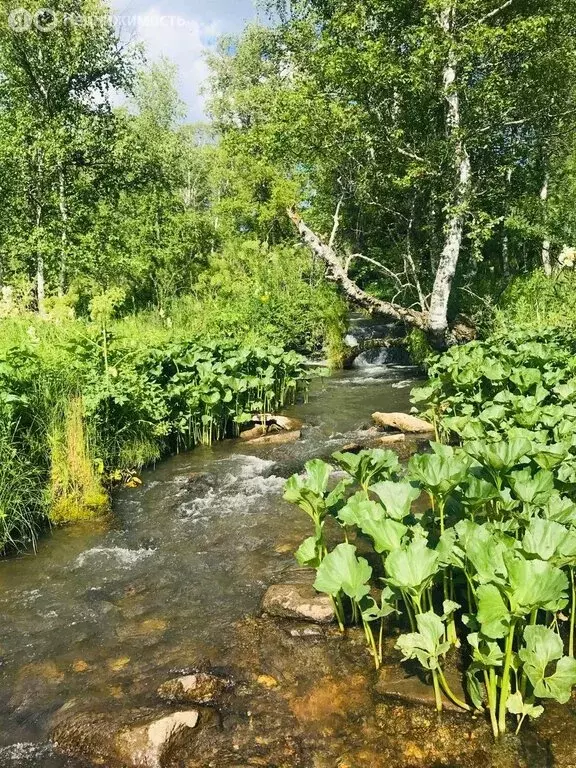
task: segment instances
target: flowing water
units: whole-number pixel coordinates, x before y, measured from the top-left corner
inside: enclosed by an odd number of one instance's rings
[[[58,530],[41,542],[37,555],[28,554],[0,562],[0,768],[76,768],[79,764],[53,755],[46,741],[53,716],[78,706],[101,708],[121,702],[123,707],[150,702],[154,689],[175,670],[200,657],[217,661],[230,642],[231,623],[248,614],[256,614],[265,587],[286,575],[294,565],[291,553],[310,530],[305,515],[281,500],[284,479],[314,456],[329,454],[354,438],[355,429],[368,424],[374,410],[406,410],[414,368],[365,366],[314,381],[308,401],[286,411],[306,422],[301,441],[291,444],[259,446],[228,441],[169,459],[144,475],[141,489],[120,491],[115,498],[113,529],[72,528]]]

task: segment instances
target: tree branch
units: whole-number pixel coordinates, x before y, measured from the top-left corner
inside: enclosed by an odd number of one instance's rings
[[[487,21],[499,14],[512,4],[515,0],[506,0],[502,5],[498,7],[479,19],[464,26],[462,29],[466,29],[472,26],[475,26],[483,24]]]
[[[340,219],[339,220],[339,215],[344,196],[342,195],[339,200],[337,204],[335,212],[333,218],[333,228],[329,239],[328,246],[329,248],[333,248],[334,242],[338,231]]]

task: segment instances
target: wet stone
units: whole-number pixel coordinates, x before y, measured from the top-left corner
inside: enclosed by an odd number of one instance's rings
[[[108,768],[161,768],[164,759],[175,744],[179,744],[198,725],[199,713],[196,709],[174,712],[167,710],[137,709],[118,713],[100,712],[87,712],[76,715],[62,722],[54,729],[51,739],[57,751],[69,757],[78,757]]]
[[[157,692],[159,698],[167,702],[184,703],[209,704],[214,703],[231,687],[231,681],[205,672],[195,672],[195,673],[168,680],[160,686]]]
[[[270,586],[264,596],[262,603],[263,612],[279,617],[297,619],[319,623],[331,623],[334,619],[334,611],[332,602],[329,596],[317,593],[310,584],[295,583],[291,584],[279,584]]]
[[[434,708],[436,707],[433,686],[425,682],[415,675],[410,675],[405,668],[398,664],[393,664],[381,667],[374,690],[381,695],[398,699],[406,703]],[[465,701],[466,697],[459,675],[450,670],[446,670],[446,676],[453,693],[459,698]],[[443,709],[458,712],[464,711],[443,695],[442,699]]]
[[[252,445],[273,445],[290,443],[298,441],[302,435],[299,429],[294,431],[284,432],[279,432],[256,437],[250,440]]]
[[[372,417],[376,424],[381,427],[396,429],[402,432],[415,433],[434,433],[434,428],[432,424],[420,418],[407,414],[394,412],[390,413],[374,412]]]

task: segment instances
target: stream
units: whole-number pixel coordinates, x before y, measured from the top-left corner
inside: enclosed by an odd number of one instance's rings
[[[369,422],[373,410],[406,410],[416,370],[400,366],[375,366],[363,361],[353,370],[314,380],[308,400],[284,411],[305,422],[301,440],[292,444],[252,446],[238,441],[228,441],[171,458],[143,474],[143,486],[134,490],[125,489],[115,494],[113,527],[73,527],[56,530],[40,542],[38,552],[0,561],[0,767],[5,768],[79,768],[81,763],[56,756],[46,741],[54,714],[79,707],[140,706],[151,702],[155,687],[199,656],[216,662],[232,645],[233,623],[257,612],[263,592],[269,584],[284,580],[294,567],[292,552],[309,532],[307,516],[281,499],[284,480],[310,458],[328,454],[354,439],[354,432]]]

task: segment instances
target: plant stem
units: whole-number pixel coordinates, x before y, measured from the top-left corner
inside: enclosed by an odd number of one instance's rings
[[[439,666],[438,672],[439,680],[441,685],[444,692],[451,701],[459,707],[467,711],[471,711],[471,709],[468,704],[467,704],[456,696],[452,691],[441,668]]]
[[[340,594],[337,594],[336,597],[332,597],[332,600],[334,607],[335,614],[338,622],[339,628],[342,633],[344,632],[344,614],[342,602]]]
[[[569,656],[574,658],[574,643],[576,620],[576,587],[574,573],[574,568],[570,566],[571,592],[570,628],[569,637]]]
[[[409,598],[405,591],[402,590],[402,594],[404,601],[412,632],[416,632],[417,628],[412,607],[409,602]]]
[[[501,687],[498,717],[498,724],[500,735],[506,732],[506,707],[508,698],[510,694],[510,675],[512,662],[513,646],[515,632],[516,620],[512,619],[509,633],[506,639],[505,650],[504,663],[501,681]]]
[[[438,712],[441,712],[443,708],[441,693],[436,670],[432,670],[432,676],[435,696],[436,708]]]
[[[363,619],[364,628],[366,636],[367,636],[374,660],[376,669],[379,669],[380,663],[380,659],[374,638],[372,630],[368,622]]]
[[[489,714],[494,737],[497,739],[499,735],[498,725],[496,713],[497,703],[497,693],[496,678],[494,668],[491,667],[489,673],[484,671],[485,684],[487,693]]]

